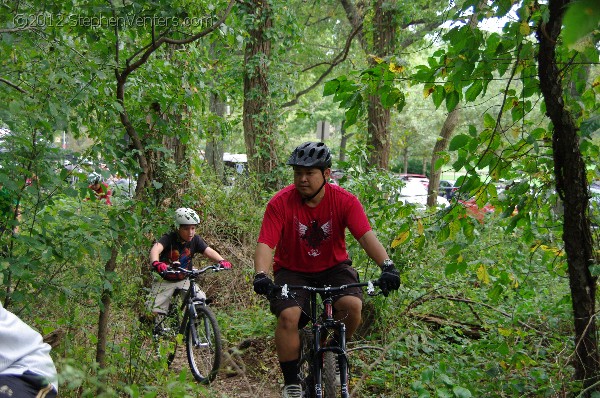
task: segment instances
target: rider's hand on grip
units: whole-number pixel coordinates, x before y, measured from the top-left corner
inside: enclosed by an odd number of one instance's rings
[[[158,261],[154,261],[152,264],[152,267],[160,274],[164,273],[168,269],[168,265],[166,263]]]
[[[384,296],[388,295],[390,290],[398,290],[400,286],[400,282],[399,273],[394,264],[391,260],[386,260],[382,268],[382,272],[378,280],[378,284]]]
[[[269,296],[272,292],[275,286],[273,282],[265,273],[259,273],[254,276],[253,286],[256,293],[262,295]]]
[[[230,269],[232,268],[232,264],[228,261],[224,260],[222,260],[217,263],[223,268],[226,269]]]

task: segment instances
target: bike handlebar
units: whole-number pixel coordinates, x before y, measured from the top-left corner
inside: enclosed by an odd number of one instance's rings
[[[170,273],[184,274],[188,277],[194,278],[210,270],[217,272],[224,270],[228,270],[231,268],[225,268],[220,263],[209,265],[200,269],[193,269],[191,270],[180,267],[171,267],[161,274],[162,275]]]
[[[379,286],[379,280],[371,280],[366,282],[347,284],[338,286],[331,286],[319,287],[299,285],[275,285],[274,293],[280,292],[282,297],[288,298],[290,290],[306,290],[311,292],[320,293],[333,293],[345,290],[349,288],[356,287],[367,287],[367,294],[371,296],[376,295],[375,290],[375,286]]]

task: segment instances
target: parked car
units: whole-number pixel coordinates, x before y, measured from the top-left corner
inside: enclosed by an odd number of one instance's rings
[[[440,180],[438,191],[439,196],[444,196],[446,199],[451,200],[458,189],[458,187],[454,185],[456,181],[452,180]]]
[[[593,227],[600,227],[600,181],[594,181],[590,186],[590,194],[591,194],[589,202],[590,210],[590,217]]]
[[[340,186],[340,181],[344,176],[345,175],[344,170],[338,169],[333,169],[331,170],[330,179],[329,183]]]
[[[429,184],[429,180],[427,176],[422,174],[404,173],[400,173],[402,174],[398,174],[401,180],[408,181],[418,181],[427,188],[428,188]]]
[[[399,191],[393,200],[400,201],[406,204],[412,204],[423,209],[426,207],[428,194],[427,188],[418,180],[414,179],[404,180],[405,185],[400,188]],[[437,205],[441,207],[449,206],[449,202],[444,196],[438,196],[437,201]]]

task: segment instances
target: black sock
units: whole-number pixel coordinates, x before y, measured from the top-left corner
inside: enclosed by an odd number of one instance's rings
[[[280,362],[280,366],[284,377],[284,385],[294,384],[299,384],[298,373],[298,359],[284,362]]]

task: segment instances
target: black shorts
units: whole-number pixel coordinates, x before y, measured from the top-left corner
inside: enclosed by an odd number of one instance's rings
[[[0,375],[0,398],[10,397],[13,398],[53,398],[57,396],[57,393],[51,384],[48,384],[45,378],[26,371],[26,373],[22,375]]]
[[[274,276],[274,283],[277,285],[301,285],[318,287],[331,286],[339,286],[347,284],[358,283],[359,279],[358,273],[351,265],[351,263],[341,263],[327,270],[316,273],[304,273],[288,270],[283,268],[278,270]],[[283,310],[288,308],[297,306],[303,308],[303,313],[300,322],[299,328],[303,327],[308,323],[308,318],[307,314],[310,314],[310,293],[305,290],[294,290],[294,296],[287,299],[282,299],[278,297],[271,298],[270,303],[270,309],[273,314],[278,317]],[[347,296],[355,296],[363,300],[363,290],[359,287],[354,287],[346,290],[333,297],[334,304],[340,297]]]

